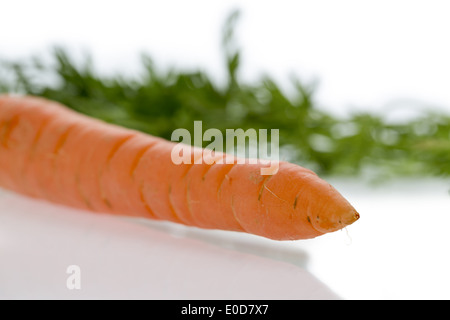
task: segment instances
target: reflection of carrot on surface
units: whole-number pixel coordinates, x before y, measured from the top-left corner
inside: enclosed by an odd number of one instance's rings
[[[331,186],[309,170],[287,162],[280,162],[278,172],[270,177],[260,175],[262,164],[233,164],[217,161],[213,164],[175,164],[170,160],[174,143],[142,133],[113,125],[79,114],[57,103],[40,98],[28,97],[0,96],[0,186],[34,197],[93,211],[158,219],[204,228],[242,231],[278,240],[289,240],[310,238],[340,229],[356,221],[360,217],[353,207]],[[215,156],[201,149],[185,146],[190,150],[193,158]]]

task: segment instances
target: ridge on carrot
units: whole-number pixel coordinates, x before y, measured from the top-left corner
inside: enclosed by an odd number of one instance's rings
[[[58,103],[41,98],[28,96],[23,97],[4,95],[0,97],[0,186],[25,195],[91,211],[169,221],[195,227],[245,232],[277,240],[294,240],[311,238],[341,229],[355,222],[360,215],[341,194],[311,171],[295,164],[280,161],[278,172],[270,177],[259,174],[263,164],[241,164],[219,161],[229,155],[216,153],[213,164],[174,164],[171,160],[171,152],[175,143],[153,136],[107,123],[80,114]],[[214,157],[203,149],[186,146],[194,160],[201,156]]]

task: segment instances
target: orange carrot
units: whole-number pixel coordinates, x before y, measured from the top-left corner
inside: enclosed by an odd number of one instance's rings
[[[359,215],[346,199],[331,186],[311,171],[297,165],[280,161],[278,173],[271,175],[261,175],[260,169],[268,166],[262,163],[252,164],[229,163],[222,160],[227,154],[206,154],[204,149],[185,147],[185,151],[194,150],[191,154],[192,161],[201,157],[215,157],[215,161],[210,164],[174,164],[171,159],[171,153],[175,143],[136,131],[109,124],[77,113],[58,103],[41,98],[3,95],[0,99],[0,186],[29,196],[90,211],[171,221],[176,223],[203,228],[245,232],[277,240],[290,240],[311,238],[343,228],[357,220]]]

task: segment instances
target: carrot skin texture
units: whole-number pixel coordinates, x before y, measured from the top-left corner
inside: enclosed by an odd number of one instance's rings
[[[157,143],[158,139],[153,139],[150,141],[143,135],[137,134],[130,139],[124,142],[122,146],[117,151],[115,155],[110,159],[109,164],[101,178],[101,187],[109,196],[108,200],[112,208],[119,212],[126,212],[139,217],[144,215],[156,220],[156,216],[148,205],[141,198],[140,178],[136,177],[135,171],[144,154]]]
[[[97,212],[162,220],[203,228],[245,232],[277,240],[292,240],[312,238],[341,229],[357,220],[359,215],[346,199],[330,185],[308,169],[286,162],[280,162],[278,172],[273,175],[261,175],[261,168],[266,168],[267,164],[239,164],[234,157],[234,163],[224,163],[225,154],[207,152],[203,149],[184,146],[182,152],[190,152],[191,164],[173,164],[171,157],[174,143],[136,131],[109,124],[77,113],[58,103],[41,98],[3,95],[0,99],[0,187],[30,196],[73,207]],[[202,164],[195,164],[200,158]]]

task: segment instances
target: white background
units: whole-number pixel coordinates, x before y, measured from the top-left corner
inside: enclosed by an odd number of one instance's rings
[[[220,82],[225,74],[220,48],[221,26],[233,8],[242,8],[242,18],[238,24],[238,39],[243,51],[241,78],[252,81],[267,73],[275,77],[289,90],[288,79],[292,73],[307,82],[318,80],[317,102],[322,107],[344,116],[357,108],[391,116],[393,104],[401,106],[397,119],[414,114],[418,108],[450,110],[450,18],[450,4],[446,1],[248,1],[135,1],[30,1],[2,1],[0,25],[0,56],[11,58],[26,57],[33,54],[46,54],[53,44],[65,44],[76,53],[91,51],[100,72],[137,74],[139,67],[139,52],[148,52],[160,67],[203,68]],[[354,299],[450,298],[450,262],[448,253],[450,214],[449,182],[444,180],[398,181],[373,188],[361,181],[331,181],[361,213],[361,219],[347,230],[306,241],[280,243],[247,236],[176,229],[195,257],[208,261],[227,278],[228,274],[221,265],[221,249],[204,249],[186,239],[192,238],[254,256],[263,255],[267,261],[266,276],[275,276],[290,268],[275,262],[286,262],[303,270],[297,280],[303,280],[323,297],[334,297],[311,277],[316,277],[340,297]],[[114,258],[114,254],[127,253],[127,258],[151,268],[151,258],[142,258],[146,243],[155,238],[167,245],[171,240],[143,232],[141,239],[133,239],[134,229],[118,224],[101,230],[96,238],[96,227],[102,223],[68,214],[70,222],[52,219],[61,211],[51,206],[36,207],[23,199],[8,194],[0,199],[0,253],[8,263],[0,263],[0,293],[8,285],[7,297],[27,296],[72,297],[59,286],[66,276],[60,269],[75,259],[89,265],[83,271],[106,277],[89,278],[97,287],[94,295],[111,293],[109,279],[117,279],[116,272],[122,271],[118,288],[125,285],[130,295],[148,292],[148,288],[136,287],[133,263]],[[297,292],[290,288],[278,297],[308,297],[308,292],[300,286]],[[112,237],[114,241],[102,260],[96,255]],[[254,259],[240,256],[227,262],[246,261],[251,268]],[[176,257],[180,249],[175,244],[169,254],[180,264]],[[162,228],[164,233],[174,230],[147,223],[145,228]],[[164,291],[176,296],[176,285]],[[158,271],[164,273],[164,263],[159,260]],[[145,278],[145,268],[139,267],[138,274]],[[218,286],[215,296],[226,296]],[[199,267],[190,259],[186,258],[192,268]],[[92,291],[85,291],[85,297],[92,297]],[[165,255],[154,248],[153,254]]]
[[[106,73],[125,72],[133,73],[139,70],[139,53],[148,52],[163,69],[169,66],[205,69],[220,81],[225,74],[220,47],[221,32],[224,20],[233,9],[240,8],[242,15],[237,27],[239,43],[243,49],[242,78],[250,80],[267,73],[275,77],[288,88],[289,76],[293,74],[308,82],[318,81],[317,101],[320,105],[343,115],[349,110],[360,109],[388,113],[393,103],[403,106],[406,99],[408,106],[423,105],[427,108],[450,110],[450,58],[450,18],[450,4],[446,0],[420,1],[416,0],[372,1],[345,0],[341,1],[324,0],[310,1],[193,0],[143,1],[136,0],[120,1],[87,0],[69,1],[44,0],[40,1],[2,1],[0,25],[0,56],[21,57],[37,53],[44,54],[52,45],[65,44],[75,52],[87,51],[93,53],[95,61],[101,71]]]

